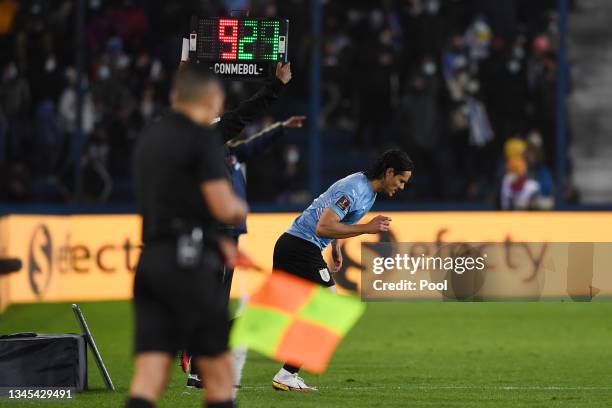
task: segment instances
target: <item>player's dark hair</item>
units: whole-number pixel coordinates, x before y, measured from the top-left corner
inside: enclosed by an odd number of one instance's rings
[[[388,168],[392,168],[394,171],[394,176],[402,172],[414,170],[414,165],[408,154],[401,150],[397,149],[393,149],[385,152],[377,158],[370,169],[363,172],[369,180],[373,180],[382,178]]]
[[[201,97],[203,92],[207,91],[211,86],[221,86],[219,79],[214,75],[204,69],[195,66],[190,65],[178,71],[174,80],[173,87],[177,100],[181,102],[197,102]]]

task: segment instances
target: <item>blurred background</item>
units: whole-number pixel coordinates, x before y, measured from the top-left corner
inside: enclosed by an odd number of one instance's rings
[[[181,40],[192,14],[216,16],[249,8],[251,16],[283,17],[290,20],[289,56],[294,77],[271,112],[246,129],[243,138],[273,122],[297,113],[308,115],[308,128],[291,131],[265,155],[245,165],[249,201],[255,211],[299,210],[335,180],[363,168],[382,150],[395,145],[405,148],[416,162],[416,176],[398,200],[380,203],[379,208],[424,210],[567,209],[612,209],[612,140],[609,136],[612,107],[612,75],[608,69],[612,55],[611,4],[603,0],[384,0],[380,1],[350,0],[183,0],[0,0],[0,198],[5,214],[42,208],[47,211],[132,211],[131,153],[142,127],[168,106],[168,92],[180,55]],[[259,84],[244,82],[227,83],[229,110],[254,93]]]
[[[294,77],[272,109],[239,135],[246,138],[269,124],[297,114],[309,117],[304,128],[290,130],[265,154],[245,164],[250,209],[249,233],[240,237],[240,248],[266,271],[270,271],[275,240],[309,202],[337,179],[365,168],[383,149],[397,145],[407,150],[418,166],[407,188],[392,200],[379,199],[373,211],[393,217],[392,231],[346,240],[342,247],[343,266],[334,278],[341,293],[358,293],[368,253],[384,255],[374,243],[411,243],[428,250],[455,243],[503,243],[507,254],[485,276],[467,273],[462,283],[451,278],[452,295],[440,293],[424,302],[374,302],[334,358],[335,368],[323,377],[305,377],[326,390],[307,406],[361,406],[391,401],[390,406],[526,406],[612,406],[610,349],[612,281],[609,245],[612,233],[612,0],[0,0],[0,257],[22,259],[22,271],[0,277],[0,333],[78,331],[69,304],[80,302],[120,393],[101,393],[103,383],[90,360],[91,393],[80,394],[81,406],[120,405],[130,376],[132,325],[129,302],[141,241],[141,223],[133,205],[131,155],[143,127],[168,108],[168,93],[191,15],[219,16],[249,8],[251,16],[290,19],[289,57]],[[295,401],[263,392],[277,364],[250,354],[239,399],[246,406],[295,406]],[[231,295],[243,300],[263,283],[266,274],[238,268]],[[262,86],[252,82],[227,82],[227,109],[232,109]],[[175,374],[164,406],[174,408],[201,397],[184,395],[184,377]],[[567,248],[552,266],[541,260],[551,241]],[[482,302],[490,299],[561,300],[541,302]],[[529,268],[520,269],[518,260],[527,259]]]

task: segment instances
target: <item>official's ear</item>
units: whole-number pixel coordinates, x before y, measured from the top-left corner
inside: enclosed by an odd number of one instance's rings
[[[207,90],[207,94],[208,92],[206,99],[207,103],[207,107],[211,112],[213,114],[213,118],[219,116],[223,113],[223,109],[225,102],[225,93],[220,86],[214,86]]]
[[[387,168],[385,172],[385,178],[389,177],[393,177],[395,174],[395,172],[393,168]]]

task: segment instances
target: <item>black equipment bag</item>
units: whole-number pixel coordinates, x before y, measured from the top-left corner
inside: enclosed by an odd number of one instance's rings
[[[54,387],[71,388],[77,391],[83,391],[87,389],[87,347],[84,335],[69,334],[47,335],[38,335],[34,333],[23,333],[11,335],[0,336],[0,387]]]

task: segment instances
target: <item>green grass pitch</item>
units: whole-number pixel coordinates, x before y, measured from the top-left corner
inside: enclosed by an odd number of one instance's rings
[[[251,352],[245,368],[239,406],[248,407],[443,407],[612,407],[612,302],[574,303],[553,302],[531,303],[416,303],[370,303],[364,316],[339,347],[326,374],[321,376],[303,375],[307,383],[319,386],[319,393],[284,393],[272,391],[270,381],[280,364]],[[129,302],[101,302],[80,304],[118,390],[115,394],[105,390],[92,357],[89,361],[91,391],[79,395],[74,403],[20,403],[0,401],[0,406],[89,407],[122,407],[132,371],[131,345],[132,315]],[[0,319],[0,333],[31,331],[51,333],[78,332],[78,327],[69,304],[13,305]],[[200,393],[184,388],[185,380],[177,365],[161,407],[201,407]]]

